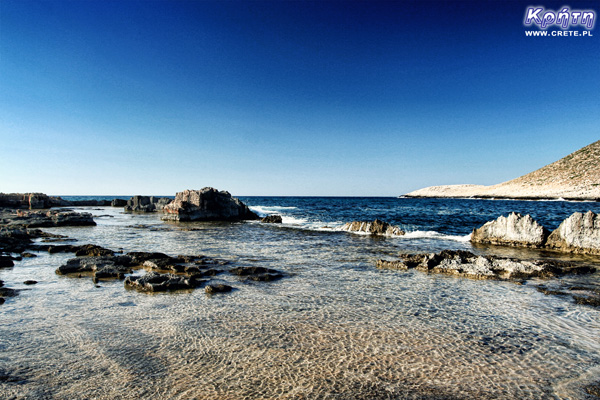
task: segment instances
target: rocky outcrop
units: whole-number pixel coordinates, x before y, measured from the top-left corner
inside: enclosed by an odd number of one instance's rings
[[[164,207],[172,201],[171,199],[162,197],[148,196],[143,196],[137,195],[130,198],[125,206],[125,211],[140,212],[151,212],[162,211]]]
[[[539,248],[543,247],[550,232],[539,224],[529,215],[522,216],[521,214],[513,212],[506,217],[501,216],[494,221],[489,221],[479,228],[474,230],[471,237],[471,241],[476,243],[500,245],[524,247]]]
[[[46,212],[42,211],[21,211],[17,210],[15,215],[9,219],[3,221],[6,226],[19,226],[27,228],[42,227],[76,226],[95,226],[96,224],[93,220],[92,214],[88,213],[79,213],[71,211],[64,211],[50,210]]]
[[[379,260],[376,265],[380,268],[403,269],[410,269],[414,268],[423,272],[440,273],[461,276],[476,279],[495,279],[504,280],[525,279],[535,277],[542,277],[546,278],[570,274],[592,273],[596,270],[592,267],[583,265],[578,266],[565,262],[545,260],[537,260],[533,261],[477,255],[467,251],[453,250],[445,250],[439,253],[419,254],[405,254],[400,256],[400,261]]]
[[[280,215],[268,215],[260,220],[260,222],[265,223],[282,223],[282,216]]]
[[[20,208],[39,209],[49,208],[53,205],[50,197],[42,193],[14,193],[8,194],[0,193],[0,207]]]
[[[128,201],[123,199],[113,199],[110,204],[113,207],[124,207],[128,205]]]
[[[558,228],[551,233],[546,242],[546,247],[564,252],[575,253],[600,254],[600,217],[591,211],[584,214],[577,212],[573,214],[562,222]]]
[[[253,220],[260,218],[237,198],[233,198],[229,192],[225,191],[219,191],[213,188],[207,187],[200,190],[186,190],[176,194],[176,198],[163,209],[164,215],[162,220],[175,221],[230,221]]]
[[[386,222],[376,219],[372,222],[364,221],[355,221],[345,224],[341,229],[348,232],[368,233],[374,235],[397,236],[401,236],[406,233],[396,226],[391,225]]]

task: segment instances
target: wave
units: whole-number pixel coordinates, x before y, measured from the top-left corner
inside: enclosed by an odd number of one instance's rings
[[[282,209],[283,210],[288,210],[297,209],[297,207],[289,206],[249,206],[249,209],[254,212],[258,214],[259,216],[264,217],[271,214],[281,214]]]
[[[429,238],[433,239],[450,240],[462,242],[466,242],[470,241],[471,237],[470,233],[466,235],[448,235],[444,234],[434,231],[415,231],[411,232],[408,232],[404,235],[397,238],[416,239]]]

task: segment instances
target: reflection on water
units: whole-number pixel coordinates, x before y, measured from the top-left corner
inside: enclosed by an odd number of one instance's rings
[[[73,255],[39,253],[39,257],[18,262],[14,268],[0,271],[0,277],[11,287],[29,289],[0,307],[0,393],[2,398],[109,399],[119,398],[198,399],[384,399],[393,398],[440,399],[491,398],[505,399],[586,398],[580,386],[600,376],[600,311],[573,303],[569,297],[545,296],[534,289],[535,282],[523,285],[508,282],[480,281],[419,273],[376,270],[374,260],[406,251],[435,251],[450,247],[473,250],[468,243],[430,239],[401,240],[379,239],[336,232],[317,232],[253,223],[162,224],[156,215],[129,215],[107,207],[96,211],[98,227],[50,229],[81,241],[127,251],[160,251],[170,254],[202,254],[229,259],[239,265],[264,266],[287,272],[290,276],[280,281],[244,283],[231,276],[217,277],[238,289],[231,293],[209,297],[202,291],[150,295],[124,289],[122,282],[102,282],[99,289],[89,280],[54,275],[54,269]],[[598,275],[566,279],[598,282]],[[21,283],[28,278],[41,283],[28,288]]]

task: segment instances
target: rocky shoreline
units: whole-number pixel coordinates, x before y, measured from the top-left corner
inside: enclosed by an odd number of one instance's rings
[[[52,244],[34,243],[35,239],[56,240],[69,240],[33,228],[64,226],[95,226],[91,213],[75,212],[69,209],[31,210],[0,208],[0,268],[9,268],[24,257],[36,256],[31,251],[63,252],[74,253],[75,257],[56,269],[56,274],[80,277],[90,277],[97,285],[101,280],[114,279],[123,280],[126,288],[147,292],[194,289],[200,287],[211,293],[227,292],[234,289],[210,280],[221,273],[236,276],[243,281],[273,281],[285,276],[280,271],[257,267],[233,266],[226,260],[215,259],[200,255],[186,255],[172,256],[162,253],[121,253],[92,244]],[[597,271],[593,266],[556,261],[509,258],[480,255],[465,251],[446,250],[439,253],[415,254],[399,254],[396,260],[377,260],[376,268],[402,270],[414,269],[429,273],[439,273],[476,279],[492,279],[520,281],[532,278],[549,278],[572,274],[588,274]],[[600,255],[600,217],[590,211],[586,214],[575,213],[563,221],[552,233],[527,215],[513,213],[488,222],[472,231],[471,240],[472,244],[479,244],[551,250],[561,254],[581,254]],[[247,206],[227,192],[209,188],[178,192],[174,200],[148,196],[135,196],[127,201],[114,201],[110,204],[131,212],[162,212],[164,221],[238,221],[260,219]],[[380,236],[396,237],[406,235],[400,228],[377,219],[373,221],[353,221],[343,225],[343,231]],[[41,194],[9,195],[14,201],[10,204],[28,208],[49,204],[49,197]],[[579,289],[578,300],[583,304],[600,306],[600,296],[595,289]],[[264,223],[282,223],[281,216],[271,215],[260,220]],[[8,288],[1,288],[0,297],[15,296],[18,292]],[[145,275],[137,275],[139,270],[147,270]]]

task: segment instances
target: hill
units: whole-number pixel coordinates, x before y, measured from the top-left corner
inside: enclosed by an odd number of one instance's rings
[[[404,197],[432,197],[455,198],[485,198],[536,199],[595,200],[600,200],[600,141],[597,141],[557,161],[532,172],[512,180],[491,186],[473,185],[458,185],[432,186],[405,194]]]

